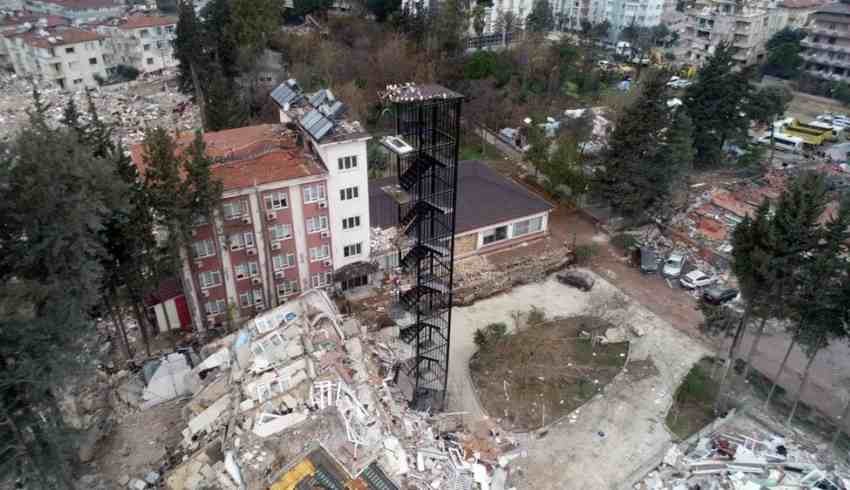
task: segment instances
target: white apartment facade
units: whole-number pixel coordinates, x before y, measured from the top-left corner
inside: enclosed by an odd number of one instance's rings
[[[48,15],[58,15],[79,23],[91,23],[122,16],[127,8],[124,0],[25,0],[24,8],[32,12]]]
[[[719,44],[724,42],[731,45],[733,52],[733,59],[742,66],[754,64],[763,61],[766,54],[766,43],[773,33],[770,20],[770,10],[757,6],[742,6],[733,0],[701,0],[687,11],[687,19],[681,42],[687,58],[693,63],[699,65],[712,55]]]
[[[177,18],[172,17],[149,15],[133,15],[121,20],[115,24],[105,24],[98,27],[98,31],[108,36],[108,47],[110,62],[114,65],[122,64],[132,66],[143,72],[153,72],[168,68],[176,67],[178,63],[173,54],[173,41],[175,37]]]
[[[631,25],[650,28],[659,25],[661,21],[664,9],[664,0],[608,0],[606,8],[606,12],[605,16],[611,25],[609,36],[612,40],[617,39],[622,30]]]
[[[67,26],[59,26],[52,28],[37,28],[3,36],[2,43],[15,72],[22,76],[31,76],[40,80],[53,83],[60,89],[75,89],[87,87],[95,87],[99,85],[98,79],[106,79],[107,72],[104,37],[96,33]]]

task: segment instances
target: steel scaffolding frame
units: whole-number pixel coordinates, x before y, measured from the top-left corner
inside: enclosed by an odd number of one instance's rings
[[[457,174],[462,96],[437,85],[406,85],[388,99],[394,104],[396,120],[396,134],[407,146],[404,152],[396,152],[396,166],[399,188],[406,194],[398,203],[399,263],[404,273],[412,275],[411,288],[399,295],[400,306],[411,313],[407,322],[400,323],[400,338],[414,346],[415,357],[412,362],[400,367],[413,382],[412,407],[421,410],[442,411],[445,404],[448,370],[451,320],[455,217],[454,211],[457,201]]]

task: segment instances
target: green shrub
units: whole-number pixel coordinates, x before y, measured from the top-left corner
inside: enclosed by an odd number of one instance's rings
[[[636,246],[637,246],[637,239],[633,235],[621,233],[613,236],[610,241],[610,242],[614,247],[624,251],[626,251]]]
[[[580,265],[585,265],[589,263],[599,252],[599,246],[596,244],[588,244],[586,245],[580,245],[576,246],[575,255],[576,263]]]
[[[502,337],[506,334],[507,330],[507,324],[500,322],[488,324],[486,330],[489,340],[494,340],[498,339]]]
[[[546,321],[546,316],[545,311],[540,308],[536,306],[532,306],[528,313],[527,322],[530,325],[538,325]]]
[[[483,329],[476,329],[474,333],[473,339],[475,344],[479,349],[483,347],[487,344],[488,338],[486,331]]]

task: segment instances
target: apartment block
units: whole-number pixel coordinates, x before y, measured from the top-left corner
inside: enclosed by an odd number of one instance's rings
[[[823,6],[810,15],[807,31],[808,35],[801,43],[804,49],[802,56],[805,61],[804,67],[807,73],[821,78],[838,81],[850,81],[850,1],[842,0],[841,2]]]
[[[122,0],[25,0],[24,8],[32,12],[47,15],[56,15],[64,17],[78,23],[88,23],[97,22],[106,19],[120,17],[126,11],[126,3]]]
[[[559,0],[558,3],[560,15],[559,22],[559,27],[563,30],[579,31],[583,22],[587,21],[593,24],[597,24],[606,20],[607,0]]]
[[[68,26],[40,27],[4,35],[2,41],[6,54],[16,74],[24,76],[31,76],[45,82],[51,82],[63,89],[94,87],[98,85],[98,78],[105,79],[107,75],[105,59],[104,37],[94,32]]]
[[[718,45],[723,42],[731,44],[733,51],[733,59],[742,66],[758,63],[764,60],[766,51],[765,46],[771,35],[769,9],[756,6],[745,6],[733,0],[698,0],[694,7],[688,9],[684,32],[681,41],[688,59],[695,64],[702,64],[706,58],[711,56]]]
[[[370,247],[367,142],[371,137],[357,121],[350,121],[345,118],[345,105],[329,90],[323,89],[311,94],[302,93],[295,80],[288,80],[276,88],[271,95],[279,106],[281,122],[298,128],[303,147],[319,160],[328,173],[326,202],[334,267],[337,271],[370,260]]]
[[[4,15],[0,15],[0,68],[8,70],[14,70],[10,57],[10,54],[1,38],[11,35],[24,32],[35,28],[46,29],[69,24],[70,22],[65,18],[57,16],[46,16],[20,10]]]
[[[608,0],[606,8],[605,18],[610,22],[611,26],[609,33],[609,37],[613,40],[617,39],[622,30],[631,25],[643,27],[653,27],[660,24],[664,8],[664,0]]]
[[[107,45],[111,64],[116,65],[120,64],[132,66],[143,72],[151,72],[178,66],[178,61],[174,58],[172,43],[175,37],[177,18],[173,17],[146,15],[133,15],[126,18],[102,24],[96,29],[107,37]]]

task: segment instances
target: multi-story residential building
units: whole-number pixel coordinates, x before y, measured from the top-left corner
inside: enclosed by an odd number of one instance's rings
[[[104,57],[104,37],[96,33],[67,26],[58,26],[51,28],[35,28],[3,36],[2,41],[16,74],[24,76],[31,76],[40,80],[55,83],[59,88],[70,89],[98,86],[98,79],[105,79],[107,75]]]
[[[608,0],[607,4],[605,17],[611,25],[609,32],[609,36],[612,40],[616,40],[623,29],[631,25],[642,27],[653,27],[660,24],[662,15],[664,8],[664,0]]]
[[[25,8],[30,11],[46,15],[58,15],[80,23],[89,23],[122,16],[126,10],[126,6],[124,0],[25,0]]]
[[[695,6],[687,10],[687,20],[682,38],[686,57],[695,64],[700,64],[713,53],[717,46],[723,42],[731,44],[734,52],[733,57],[738,64],[742,66],[760,62],[764,59],[766,42],[772,34],[770,30],[768,9],[756,6],[743,6],[734,0],[698,0]]]
[[[178,61],[174,58],[172,44],[175,34],[177,18],[151,15],[134,15],[117,21],[100,25],[97,30],[108,37],[107,45],[109,53],[110,63],[116,65],[120,64],[132,66],[143,72],[151,72],[178,66]]]
[[[333,262],[335,270],[370,259],[370,252],[368,174],[367,163],[367,142],[370,138],[359,122],[346,120],[343,116],[345,109],[344,104],[335,98],[330,90],[324,89],[312,94],[302,94],[294,80],[288,80],[272,91],[272,98],[279,104],[281,123],[298,126],[304,147],[317,157],[328,172],[327,193],[327,204]]]
[[[577,31],[581,30],[582,23],[586,21],[592,24],[598,24],[606,20],[607,0],[559,0],[559,27],[563,30],[568,30]]]
[[[776,32],[786,27],[794,29],[801,29],[805,27],[811,15],[823,6],[827,4],[831,0],[783,0],[771,9],[771,31]]]
[[[331,286],[334,261],[328,201],[329,173],[318,158],[297,144],[296,132],[278,124],[267,124],[204,134],[208,155],[216,161],[212,169],[213,177],[223,183],[223,193],[220,203],[211,216],[199,219],[191,230],[192,241],[185,252],[182,276],[183,290],[195,325],[220,323],[229,317],[237,320],[253,316],[257,312],[282,303],[298,292],[308,288]],[[133,161],[144,172],[141,144],[132,148]],[[191,143],[193,135],[185,135],[177,139],[178,149]]]
[[[69,24],[69,21],[63,17],[38,15],[33,13],[19,10],[7,15],[0,16],[0,38],[7,36],[27,31],[35,27],[46,29]],[[14,68],[5,45],[0,39],[0,68],[9,70],[13,70]]]
[[[850,0],[840,0],[842,1],[821,7],[810,16],[807,36],[801,43],[804,49],[802,55],[806,63],[804,67],[808,73],[821,78],[844,81],[850,81]]]

